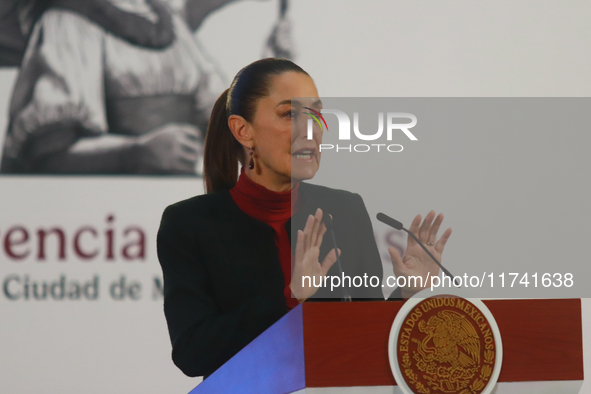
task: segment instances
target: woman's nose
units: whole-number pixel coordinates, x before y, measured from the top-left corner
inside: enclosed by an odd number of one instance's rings
[[[306,122],[304,127],[301,127],[301,133],[305,139],[309,140],[313,140],[319,138],[322,134],[322,128],[312,118],[307,118]]]

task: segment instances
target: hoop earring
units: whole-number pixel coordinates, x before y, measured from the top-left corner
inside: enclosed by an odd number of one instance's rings
[[[254,148],[250,147],[250,151],[249,153],[250,157],[248,165],[248,167],[250,170],[254,169],[255,165],[254,164],[253,153],[253,149]]]

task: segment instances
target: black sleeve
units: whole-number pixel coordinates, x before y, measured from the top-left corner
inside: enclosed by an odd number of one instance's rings
[[[199,247],[194,232],[189,231],[190,221],[181,209],[170,205],[163,214],[157,237],[157,250],[164,277],[164,309],[172,345],[172,360],[187,376],[206,376],[212,373],[245,346],[280,318],[288,310],[279,308],[266,298],[256,296],[246,299],[235,309],[230,312],[222,313],[213,297],[206,268],[200,259]],[[232,289],[223,289],[227,295]],[[230,296],[241,297],[240,293]]]

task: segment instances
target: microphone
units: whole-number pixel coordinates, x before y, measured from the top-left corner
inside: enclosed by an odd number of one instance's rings
[[[380,212],[376,216],[377,219],[383,223],[398,230],[402,230],[409,234],[421,247],[430,257],[441,269],[445,275],[447,275],[453,279],[453,275],[445,268],[441,264],[430,252],[418,238],[411,232],[405,228],[402,223]]]
[[[376,216],[377,219],[383,223],[384,223],[398,230],[405,230],[402,223],[380,212]]]
[[[324,223],[327,229],[331,234],[333,245],[336,255],[337,264],[342,278],[344,277],[344,275],[339,255],[338,250],[335,233],[334,232],[334,228],[331,216],[325,213],[322,218],[323,223]],[[352,298],[343,285],[342,290],[343,294],[342,301],[352,301]]]

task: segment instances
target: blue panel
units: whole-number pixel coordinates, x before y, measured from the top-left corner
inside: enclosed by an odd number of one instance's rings
[[[263,333],[195,388],[188,394],[200,394],[209,393],[222,394],[226,393],[231,394],[241,393],[248,394],[277,394],[290,393],[305,388],[305,373],[302,306],[300,304]]]

